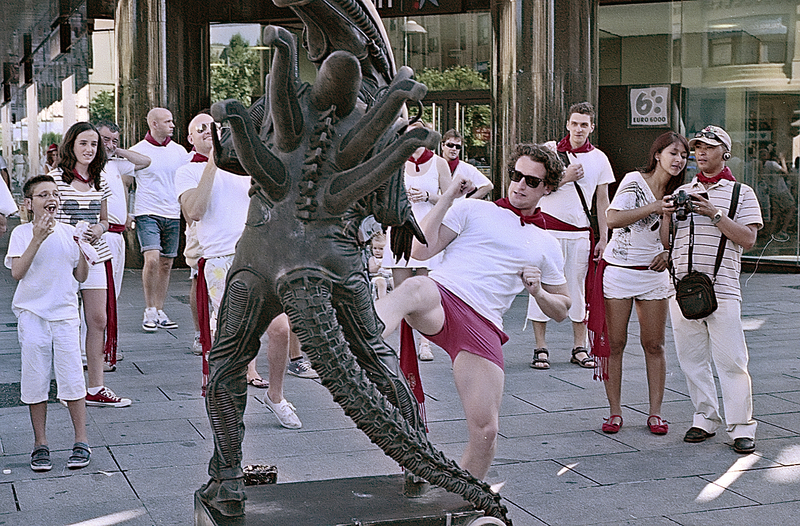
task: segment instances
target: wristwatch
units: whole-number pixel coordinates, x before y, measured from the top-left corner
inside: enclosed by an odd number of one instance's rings
[[[724,214],[723,214],[722,210],[718,209],[717,211],[711,219],[711,221],[712,225],[716,225],[720,222],[723,217]]]

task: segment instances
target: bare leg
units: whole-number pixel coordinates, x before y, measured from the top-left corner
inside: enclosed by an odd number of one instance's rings
[[[87,388],[104,387],[104,372],[103,368],[104,356],[105,332],[107,316],[106,311],[106,289],[88,289],[81,291],[85,316],[86,328],[86,338],[85,345],[87,361],[88,380]]]
[[[74,442],[79,442],[88,443],[88,438],[86,428],[86,422],[87,420],[85,406],[85,397],[78,400],[67,401],[67,403],[74,429],[75,437]]]
[[[170,278],[170,271],[172,267],[173,258],[159,257],[157,272],[157,285],[155,291],[155,305],[159,310],[163,310],[164,304],[168,290]]]
[[[627,343],[627,330],[633,303],[633,299],[611,299],[605,298],[605,306],[610,348],[610,356],[608,362],[608,378],[604,383],[610,409],[610,415],[621,415],[621,386],[623,354]]]
[[[504,384],[504,373],[497,365],[482,357],[466,352],[459,352],[453,364],[454,380],[464,408],[469,434],[469,440],[461,459],[460,466],[477,478],[483,479],[488,472],[496,451],[500,409]]]
[[[573,347],[586,347],[587,343],[587,329],[586,325],[582,322],[572,322],[574,341]]]
[[[641,344],[644,350],[649,391],[650,415],[661,415],[662,404],[665,386],[666,367],[665,348],[664,350],[666,318],[668,307],[666,298],[665,300],[636,301],[637,314],[640,322],[640,334]]]
[[[536,348],[547,348],[546,337],[546,322],[532,321],[533,325],[535,340],[536,344]]]
[[[46,434],[47,401],[29,405],[30,418],[34,432],[34,438],[35,442],[34,447],[48,444]]]
[[[157,302],[158,295],[157,290],[159,283],[159,263],[160,256],[158,250],[148,250],[143,253],[144,260],[142,272],[142,279],[145,303],[146,308],[159,308]]]
[[[302,357],[301,348],[300,342],[297,336],[294,332],[290,332],[289,349],[289,358],[292,360]]]
[[[382,336],[385,338],[396,330],[404,318],[412,327],[425,334],[435,334],[440,331],[444,323],[444,312],[441,305],[441,298],[436,282],[426,277],[414,277],[405,281],[390,294],[375,302],[376,312],[385,326]]]
[[[274,403],[279,403],[284,398],[283,393],[283,384],[289,357],[290,328],[287,315],[282,313],[274,319],[269,325],[267,329],[267,333],[269,338],[267,352],[269,364],[269,386],[267,394]]]
[[[196,292],[197,294],[197,277],[191,279],[190,292],[190,308],[192,315],[195,332],[200,332],[200,327],[198,318],[197,305]]]

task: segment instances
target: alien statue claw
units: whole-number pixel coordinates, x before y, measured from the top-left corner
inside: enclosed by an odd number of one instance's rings
[[[245,497],[242,467],[243,414],[246,402],[246,366],[259,351],[259,339],[272,319],[285,311],[321,381],[356,424],[383,451],[411,473],[459,495],[481,510],[510,524],[498,495],[431,446],[427,440],[413,395],[397,373],[395,353],[380,338],[383,327],[376,315],[355,234],[362,219],[371,213],[384,224],[402,226],[421,236],[411,213],[403,185],[403,164],[418,146],[435,147],[440,135],[422,128],[403,134],[406,122],[400,116],[406,102],[422,100],[427,88],[413,80],[411,69],[403,67],[396,74],[383,27],[370,0],[275,0],[276,4],[291,7],[305,24],[305,47],[319,71],[314,85],[299,83],[296,68],[296,48],[293,35],[280,27],[266,27],[262,40],[277,49],[268,78],[268,93],[248,110],[232,99],[214,104],[211,111],[215,121],[231,125],[215,143],[215,160],[221,168],[252,177],[251,201],[245,230],[239,242],[218,318],[217,336],[210,354],[210,376],[205,400],[216,446],[209,467],[210,481],[197,492],[203,501],[226,516],[243,515]]]

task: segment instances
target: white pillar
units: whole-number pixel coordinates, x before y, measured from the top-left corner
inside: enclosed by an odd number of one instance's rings
[[[39,147],[38,114],[38,103],[37,84],[35,81],[30,84],[26,90],[26,103],[28,150],[29,172],[29,177],[33,177],[39,173],[39,164],[41,153]]]
[[[63,122],[63,134],[76,122],[76,116],[77,110],[74,83],[74,76],[72,75],[62,81],[62,100]]]

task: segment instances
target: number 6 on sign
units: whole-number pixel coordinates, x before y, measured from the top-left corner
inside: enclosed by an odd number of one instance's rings
[[[629,127],[669,127],[670,91],[670,86],[649,86],[651,87],[634,88],[630,88],[629,95],[630,118]]]

